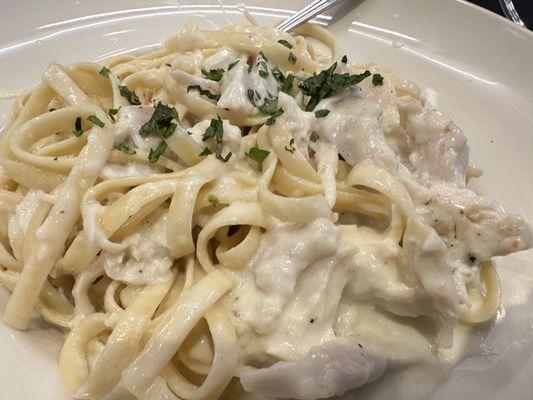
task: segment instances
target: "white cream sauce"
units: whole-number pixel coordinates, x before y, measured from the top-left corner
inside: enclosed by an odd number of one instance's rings
[[[167,212],[160,211],[153,213],[139,224],[134,230],[120,245],[124,247],[122,251],[116,252],[102,251],[100,256],[102,259],[106,275],[113,279],[135,285],[151,284],[173,278],[170,269],[174,262],[167,247],[166,236]]]
[[[281,92],[278,97],[278,105],[285,111],[278,119],[278,123],[282,124],[284,131],[291,135],[294,140],[294,146],[305,158],[309,159],[309,150],[310,138],[316,123],[316,119],[314,113],[302,111],[300,107],[293,97]]]
[[[305,289],[298,287],[303,275],[308,275],[307,288],[324,284],[315,278],[327,271],[328,257],[333,256],[337,250],[338,229],[327,219],[320,219],[301,225],[281,225],[273,221],[269,230],[262,238],[261,246],[247,268],[231,273],[239,283],[224,300],[224,305],[228,310],[238,334],[243,337],[243,357],[250,357],[258,361],[272,355],[285,359],[293,359],[303,356],[315,342],[316,336],[328,335],[332,337],[325,324],[321,327],[309,323],[313,313],[320,311],[314,307],[302,307],[295,293]],[[300,298],[309,306],[321,299]],[[279,322],[283,319],[291,319],[289,326]],[[309,328],[315,328],[308,337]]]
[[[393,150],[387,145],[380,122],[380,118],[383,112],[382,108],[377,102],[364,98],[360,94],[360,88],[350,89],[339,95],[324,100],[317,106],[317,110],[326,109],[330,111],[326,117],[317,119],[316,130],[321,140],[334,144],[338,151],[348,164],[352,165],[367,161],[385,169],[392,173],[396,172],[398,162]]]
[[[402,278],[394,263],[399,256],[399,247],[390,243],[364,240],[369,236],[354,233],[349,229],[340,229],[327,219],[320,219],[302,225],[280,224],[269,226],[256,255],[245,269],[231,272],[238,284],[222,302],[231,317],[242,346],[242,361],[259,369],[247,369],[240,375],[243,386],[264,395],[307,399],[338,394],[379,378],[387,366],[405,366],[418,363],[448,369],[456,362],[462,347],[462,341],[458,339],[447,353],[435,354],[434,332],[426,320],[412,318],[424,314],[425,307],[415,295],[422,295],[422,290],[397,283]],[[322,361],[334,366],[325,376]],[[430,276],[443,276],[433,271]]]

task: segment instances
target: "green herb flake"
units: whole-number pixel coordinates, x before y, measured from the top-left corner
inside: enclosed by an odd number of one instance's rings
[[[109,78],[109,75],[111,71],[108,68],[104,66],[100,69],[99,74],[107,78]]]
[[[285,80],[281,86],[280,87],[280,91],[289,94],[292,90],[295,77],[295,76],[291,74],[289,74],[285,79]]]
[[[207,156],[213,153],[211,151],[207,146],[197,155],[202,156]]]
[[[341,60],[342,63],[346,64],[348,60],[347,56],[345,55],[344,55]]]
[[[251,159],[261,164],[266,158],[270,153],[269,151],[261,149],[256,147],[252,147],[246,155]]]
[[[174,131],[177,125],[171,123],[173,119],[178,120],[178,113],[174,107],[170,107],[166,105],[161,102],[158,102],[150,119],[150,120],[141,126],[139,133],[141,137],[145,137],[149,134],[151,134],[162,131],[163,133],[163,137],[167,137],[171,135]],[[168,136],[165,136],[167,128],[174,125],[174,128],[169,132]]]
[[[289,52],[288,61],[291,62],[293,65],[296,64],[297,60],[297,58],[295,54],[291,51]]]
[[[229,63],[228,70],[229,71],[238,64],[240,60],[237,60],[235,61],[230,64]]]
[[[215,155],[217,159],[223,162],[228,162],[232,155],[231,151],[223,158],[222,153],[223,123],[220,117],[218,114],[216,120],[215,118],[211,119],[210,126],[207,128],[202,137],[202,141],[206,141],[211,138],[215,137]],[[201,154],[206,150],[204,150]]]
[[[291,138],[290,143],[289,141],[289,146],[285,146],[284,149],[292,154],[296,150],[294,146],[294,138]]]
[[[255,97],[257,93],[258,95],[257,91],[252,90],[254,89],[249,89],[248,88],[247,93],[248,98],[253,105],[257,107]]]
[[[316,119],[317,118],[322,118],[328,115],[330,111],[326,109],[322,109],[315,112]]]
[[[139,98],[134,91],[129,90],[126,86],[118,86],[121,96],[125,97],[131,105],[141,105],[141,102]]]
[[[305,95],[310,97],[305,109],[307,111],[312,111],[322,99],[330,97],[339,93],[345,89],[359,83],[372,74],[368,71],[363,72],[365,73],[351,75],[347,73],[340,74],[336,74],[335,71],[338,63],[334,63],[331,67],[325,70],[321,71],[318,75],[314,75],[302,81],[299,86],[303,93]]]
[[[293,47],[292,44],[291,44],[287,41],[283,39],[279,39],[281,40],[278,40],[278,44],[279,43],[284,46],[290,49],[294,48]]]
[[[131,147],[131,146],[124,142],[114,145],[114,149],[115,148],[119,150],[128,155],[132,155],[136,154],[136,150]]]
[[[105,123],[101,121],[101,120],[94,115],[91,115],[86,119],[94,125],[99,126],[97,127],[103,128],[105,125]]]
[[[225,71],[221,68],[219,68],[212,70],[208,71],[202,70],[202,73],[207,79],[212,80],[218,82],[221,80]]]
[[[77,117],[75,120],[75,129],[73,132],[74,136],[78,137],[82,136],[83,132],[82,130],[81,117]]]
[[[280,108],[266,120],[265,124],[268,126],[273,125],[276,121],[277,117],[278,117],[283,114],[284,110],[281,108]]]
[[[173,66],[169,63],[165,63],[166,66],[171,67]]]
[[[166,142],[163,139],[155,149],[151,148],[148,157],[149,163],[153,163],[157,162],[160,157],[164,152],[166,150],[167,146]]]
[[[373,85],[376,86],[382,86],[383,84],[384,78],[382,75],[378,74],[373,74],[372,81]]]
[[[262,105],[258,106],[259,110],[265,114],[269,115],[273,115],[277,111],[278,107],[278,103],[277,98],[271,97],[267,97]]]
[[[177,127],[177,124],[173,123],[170,123],[167,128],[163,131],[162,136],[163,138],[167,138],[171,136],[173,134]]]
[[[115,122],[115,117],[118,113],[120,109],[120,106],[119,108],[115,108],[117,109],[112,108],[108,110],[108,114],[112,121]]]
[[[224,162],[228,162],[232,155],[232,152],[230,152],[224,157],[223,158],[221,154],[216,154],[216,158],[221,161]]]
[[[284,75],[277,65],[275,65],[272,69],[272,74],[276,80],[280,83],[282,83],[285,81],[285,77]]]
[[[213,207],[217,207],[220,203],[220,202],[217,196],[212,194],[208,195],[207,199],[211,204]]]
[[[222,121],[218,115],[216,119],[211,119],[210,126],[207,128],[202,137],[202,141],[206,141],[211,138],[213,137],[222,136],[223,134],[223,125]]]
[[[267,60],[268,62],[268,60],[265,55],[261,52],[260,51],[258,57],[259,61],[257,63],[259,76],[265,79],[269,76],[269,72]]]
[[[207,89],[203,89],[200,85],[196,84],[195,85],[191,85],[187,87],[187,92],[191,91],[192,90],[198,90],[200,94],[201,95],[205,96],[212,100],[218,100],[220,97],[220,95],[217,95],[212,93],[208,90]]]

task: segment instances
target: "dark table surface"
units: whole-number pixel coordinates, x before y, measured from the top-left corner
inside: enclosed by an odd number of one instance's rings
[[[533,29],[533,0],[513,0],[515,7],[521,18],[526,24],[531,29]],[[470,2],[492,11],[500,15],[504,15],[501,8],[498,0],[469,0]]]

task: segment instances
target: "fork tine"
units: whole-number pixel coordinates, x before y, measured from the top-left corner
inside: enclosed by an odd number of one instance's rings
[[[294,15],[288,19],[278,26],[279,30],[287,32],[291,30],[314,17],[319,14],[323,11],[344,0],[315,0],[299,11]]]

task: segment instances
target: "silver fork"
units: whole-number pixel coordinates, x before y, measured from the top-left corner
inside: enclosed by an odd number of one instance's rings
[[[515,8],[512,0],[499,0],[500,5],[506,17],[522,27],[527,27],[520,17],[518,13]]]
[[[294,15],[281,24],[276,28],[282,31],[287,32],[308,21],[322,12],[340,3],[345,0],[315,0],[299,11]]]

